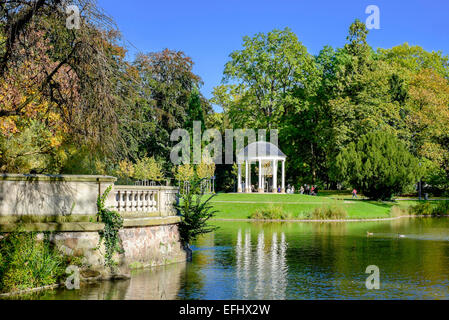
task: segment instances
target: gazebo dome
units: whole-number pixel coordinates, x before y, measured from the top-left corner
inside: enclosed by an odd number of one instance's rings
[[[272,160],[285,160],[286,156],[277,146],[271,143],[264,141],[259,141],[250,144],[243,149],[238,153],[236,157],[237,159],[237,163],[242,163],[243,161]]]

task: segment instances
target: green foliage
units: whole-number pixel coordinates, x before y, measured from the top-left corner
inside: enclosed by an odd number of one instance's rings
[[[191,181],[191,186],[188,192],[185,193],[178,204],[175,204],[175,207],[178,211],[181,217],[181,221],[178,227],[179,229],[181,240],[187,246],[201,235],[215,231],[218,228],[208,225],[208,220],[214,217],[216,211],[212,209],[210,202],[214,195],[210,196],[208,199],[204,200],[204,192],[200,189],[201,180],[196,181]]]
[[[193,166],[189,164],[182,164],[184,165],[180,165],[173,168],[173,173],[176,180],[180,182],[189,181],[193,180],[195,176],[194,166]]]
[[[349,181],[350,184],[371,199],[390,200],[393,195],[401,194],[405,189],[418,181],[420,174],[420,170],[417,159],[410,154],[402,142],[393,135],[383,132],[377,131],[361,137],[357,143],[352,143],[337,156],[337,167],[341,173],[341,178]]]
[[[430,201],[421,201],[416,204],[417,205],[411,207],[410,210],[411,213],[418,216],[445,216],[449,214],[449,201],[439,201],[434,205],[431,204]]]
[[[196,174],[199,179],[209,179],[214,175],[215,171],[215,163],[210,159],[203,159],[201,163],[196,166]]]
[[[315,220],[342,220],[346,219],[348,214],[347,214],[346,210],[341,207],[336,205],[331,205],[333,206],[321,207],[315,208],[312,212],[310,216],[310,219]]]
[[[105,207],[105,203],[106,199],[112,188],[111,184],[105,191],[102,195],[98,197],[97,202],[98,215],[103,223],[105,224],[104,230],[100,231],[100,241],[99,245],[104,241],[106,251],[105,254],[105,265],[112,269],[117,263],[113,259],[114,253],[123,253],[123,250],[121,246],[121,240],[119,236],[119,232],[123,227],[123,219],[119,213],[115,211],[110,210]]]
[[[134,164],[130,161],[128,159],[124,159],[119,162],[117,167],[114,171],[114,175],[118,178],[117,183],[121,185],[124,184],[124,185],[133,184],[133,180],[132,177],[134,176],[135,168]]]
[[[419,203],[414,206],[411,207],[410,210],[411,213],[418,216],[431,216],[433,212],[433,208],[430,202],[426,201],[420,201]]]
[[[23,126],[23,130],[10,136],[4,136],[0,134],[0,171],[11,173],[30,173],[31,171],[49,173],[58,169],[54,161],[56,157],[56,149],[52,144],[53,134],[44,123],[34,120],[19,122]]]
[[[189,100],[186,120],[185,123],[185,128],[191,132],[193,131],[193,121],[197,121],[201,122],[201,130],[202,132],[206,129],[205,124],[205,114],[206,112],[204,106],[204,102],[198,89],[194,87],[191,93]]]
[[[433,208],[432,213],[433,216],[442,216],[449,215],[449,201],[438,201],[437,205]]]
[[[64,256],[57,251],[50,242],[47,235],[42,242],[36,239],[36,233],[30,232],[23,232],[19,229],[0,240],[0,292],[10,292],[54,284],[59,282],[65,273],[65,269],[70,263],[70,259]]]
[[[147,180],[159,182],[164,178],[161,164],[156,161],[154,157],[149,158],[145,157],[138,160],[134,167],[133,178],[140,180]]]
[[[226,64],[223,78],[233,84],[219,86],[214,89],[214,97],[213,102],[221,105],[235,125],[239,127],[257,127],[264,128],[277,127],[280,120],[289,110],[303,107],[303,101],[298,93],[302,93],[309,90],[309,85],[315,80],[316,70],[314,66],[314,60],[305,47],[291,30],[287,28],[283,30],[274,30],[270,32],[257,34],[253,37],[244,36],[243,41],[243,49],[235,51],[230,54],[231,61]]]
[[[249,217],[250,219],[263,220],[284,220],[291,219],[291,216],[292,217],[290,213],[284,211],[282,207],[278,206],[271,205],[266,208],[257,208]]]
[[[449,78],[449,60],[448,56],[444,56],[441,51],[434,52],[436,51],[429,52],[425,51],[421,46],[411,46],[407,43],[404,44],[393,47],[389,49],[385,49],[379,48],[378,51],[381,58],[395,65],[411,72],[419,72],[424,69],[430,69],[434,70],[443,77]]]
[[[449,196],[449,182],[448,178],[444,169],[438,168],[433,165],[426,170],[426,174],[423,178],[427,185],[423,191],[424,192],[431,194],[434,196]]]
[[[135,138],[138,146],[139,153],[146,153],[159,159],[166,159],[168,164],[172,144],[169,143],[172,130],[179,128],[184,128],[194,120],[201,120],[201,117],[210,112],[210,104],[197,90],[201,83],[200,77],[193,73],[193,60],[183,52],[166,49],[160,52],[153,52],[145,54],[139,54],[133,62],[133,66],[137,72],[137,93],[132,98],[139,111],[139,121],[133,122],[131,127],[123,129],[130,132],[130,135]],[[141,157],[136,154],[135,158]]]

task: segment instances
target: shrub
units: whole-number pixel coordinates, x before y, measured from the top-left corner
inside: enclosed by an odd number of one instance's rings
[[[46,236],[43,241],[36,240],[36,233],[15,231],[0,240],[0,292],[8,292],[49,285],[58,283],[65,273],[65,269],[69,265],[70,261],[55,249]]]
[[[433,209],[429,201],[422,201],[417,204],[418,205],[413,206],[410,208],[410,212],[415,215],[422,216],[428,216],[432,215],[433,211]]]
[[[448,215],[449,213],[449,201],[439,201],[435,207],[433,208],[432,213],[433,216],[441,216]]]
[[[209,203],[214,196],[215,195],[210,196],[207,200],[203,201],[204,191],[200,186],[202,180],[198,180],[196,181],[192,181],[191,186],[183,196],[180,202],[174,205],[181,217],[181,221],[178,226],[181,239],[184,245],[188,247],[191,241],[195,240],[201,235],[215,231],[218,228],[208,225],[208,220],[214,216],[216,212]]]
[[[291,218],[291,215],[287,212],[284,211],[282,207],[270,205],[266,208],[258,208],[251,214],[249,218],[251,219],[264,220],[285,220]]]
[[[346,180],[354,187],[371,199],[378,200],[389,200],[395,195],[400,194],[406,190],[418,180],[421,175],[421,170],[418,164],[418,160],[409,152],[404,144],[396,136],[384,132],[378,131],[362,136],[357,143],[352,143],[337,156],[336,163],[337,172],[340,172],[340,179]]]
[[[315,220],[342,220],[347,218],[347,213],[345,209],[341,207],[334,205],[335,206],[321,207],[315,208],[310,216],[310,219]]]

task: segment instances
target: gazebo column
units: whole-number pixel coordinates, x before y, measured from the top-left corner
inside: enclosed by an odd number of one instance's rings
[[[245,161],[245,185],[244,192],[247,193],[248,187],[248,161]]]
[[[285,193],[285,160],[283,160],[282,163],[282,180],[281,189],[281,193]]]
[[[251,193],[252,192],[251,177],[251,161],[248,161],[248,193]]]
[[[250,163],[247,159],[246,164],[246,168],[245,185],[245,191],[246,193],[250,193],[251,191],[251,181],[250,177],[251,173],[250,171],[251,171]]]
[[[238,164],[238,186],[237,191],[238,193],[242,193],[242,185],[241,168],[241,164]]]
[[[277,161],[275,160],[274,159],[272,164],[273,170],[272,171],[273,177],[273,182],[272,191],[273,193],[277,193]]]
[[[262,174],[262,161],[263,160],[259,159],[259,179],[258,192],[260,193],[264,193],[263,183]]]

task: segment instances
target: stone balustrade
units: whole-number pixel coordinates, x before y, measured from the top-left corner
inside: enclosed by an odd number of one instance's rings
[[[174,202],[176,202],[176,196],[178,192],[178,188],[170,187],[146,186],[114,186],[113,191],[113,195],[109,197],[107,204],[120,213],[157,213],[161,216],[166,216],[175,215],[176,213],[173,207]]]
[[[116,203],[114,209],[120,212],[156,212],[161,210],[159,208],[160,204],[159,197],[160,199],[160,194],[158,190],[141,190],[144,188],[135,189],[137,188],[130,188],[126,186],[115,186],[114,189]]]

